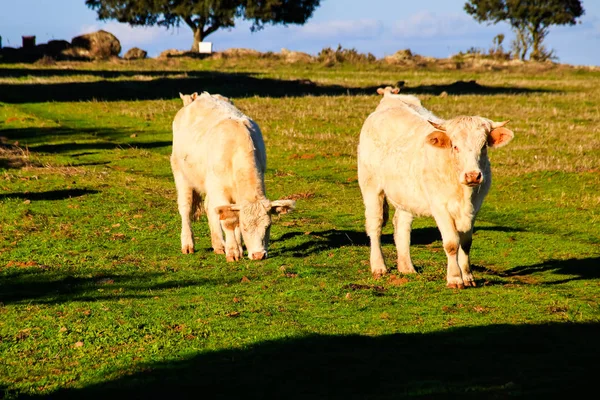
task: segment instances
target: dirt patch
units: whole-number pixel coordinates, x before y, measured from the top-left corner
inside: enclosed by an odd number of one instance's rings
[[[382,294],[386,291],[385,287],[376,285],[372,285],[358,284],[352,283],[344,286],[343,285],[343,289],[349,289],[354,291],[367,290],[372,290],[376,293],[378,293]]]
[[[307,192],[309,191],[305,192],[296,193],[283,197],[283,199],[293,200],[314,198],[316,193],[312,192]]]

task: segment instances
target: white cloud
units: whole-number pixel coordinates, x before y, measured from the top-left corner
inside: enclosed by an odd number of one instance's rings
[[[373,19],[362,19],[360,20],[334,20],[326,22],[316,23],[308,23],[302,26],[294,26],[290,27],[291,33],[300,35],[307,39],[324,39],[322,40],[342,38],[349,40],[360,39],[358,40],[374,39],[380,36],[384,31],[384,26],[381,21]]]
[[[392,33],[395,37],[402,38],[429,38],[440,37],[444,38],[451,37],[458,37],[472,34],[483,29],[481,25],[476,22],[470,17],[464,14],[450,14],[440,15],[427,11],[423,11],[411,16],[407,19],[396,22],[392,28]]]

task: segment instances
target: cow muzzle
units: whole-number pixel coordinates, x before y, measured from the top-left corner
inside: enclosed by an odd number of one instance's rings
[[[471,171],[464,174],[464,184],[468,186],[473,187],[480,185],[483,181],[483,176],[481,172],[482,171]]]
[[[252,253],[251,258],[253,260],[262,260],[267,258],[267,255],[265,251],[261,251],[263,252],[256,252]]]

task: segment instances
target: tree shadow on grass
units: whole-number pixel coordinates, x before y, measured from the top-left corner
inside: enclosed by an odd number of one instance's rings
[[[63,200],[71,198],[79,197],[90,194],[96,194],[100,191],[89,189],[64,189],[62,190],[54,190],[42,192],[24,192],[6,193],[0,194],[0,201],[6,199],[14,198],[25,199],[33,201],[46,201]]]
[[[312,232],[308,234],[304,232],[287,232],[272,242],[286,241],[295,238],[307,238],[301,244],[283,249],[277,251],[282,254],[289,253],[294,257],[304,257],[317,252],[340,248],[346,246],[369,246],[370,242],[368,237],[364,231],[358,231],[329,229],[324,231]],[[414,228],[411,233],[411,245],[428,245],[442,240],[441,235],[437,227]],[[476,227],[475,232],[482,230],[490,230],[504,232],[509,232],[522,231],[521,229],[501,226],[496,226],[492,227],[487,226],[483,227]],[[381,234],[381,241],[382,245],[394,245],[393,234]]]
[[[21,83],[0,83],[0,101],[8,103],[33,103],[53,101],[64,102],[97,100],[103,101],[152,100],[167,100],[179,98],[179,92],[186,93],[206,91],[234,98],[240,98],[257,96],[268,97],[333,96],[340,95],[375,95],[378,87],[389,85],[387,82],[377,86],[363,87],[318,84],[306,79],[289,80],[260,77],[255,73],[224,73],[212,71],[175,71],[165,72],[143,71],[124,71],[120,72],[96,71],[100,76],[113,78],[124,77],[128,79],[86,82],[40,83],[25,84]],[[425,85],[412,87],[404,86],[403,92],[417,94],[430,94],[435,95],[445,92],[452,95],[469,94],[496,95],[501,94],[519,94],[550,91],[545,89],[532,89],[520,87],[498,87],[482,85],[472,82],[457,81],[449,84]],[[138,75],[139,79],[130,79]],[[72,71],[77,75],[77,70]]]
[[[47,271],[42,267],[27,266],[27,263],[12,263],[24,269],[17,272],[7,272],[4,276],[0,276],[0,302],[6,305],[14,303],[41,304],[59,304],[74,301],[95,301],[128,298],[151,298],[157,295],[161,290],[210,284],[211,285],[230,283],[225,278],[220,282],[216,282],[206,279],[174,277],[159,273],[145,273],[119,274],[100,272],[95,272],[93,277],[72,276],[67,274]],[[102,289],[101,293],[97,289]]]
[[[90,128],[77,129],[66,127],[48,127],[46,128],[14,128],[1,130],[0,133],[5,141],[18,142],[21,149],[26,146],[26,151],[32,153],[43,153],[54,154],[68,152],[80,152],[72,156],[94,154],[89,150],[111,150],[121,148],[153,149],[171,146],[173,141],[143,141],[135,140],[130,137],[130,131],[105,128],[90,129]],[[50,141],[61,141],[61,143],[47,143]]]
[[[504,278],[514,279],[520,283],[525,283],[534,282],[537,284],[553,285],[566,283],[571,281],[600,279],[600,257],[590,257],[592,258],[577,259],[573,258],[565,260],[559,260],[551,259],[537,264],[525,266],[519,266],[503,271],[497,271],[487,268],[479,267],[474,270],[479,270],[491,275],[495,275]],[[568,276],[563,279],[538,281],[529,277],[536,274],[545,274],[546,278],[549,272],[554,276]]]
[[[54,399],[126,398],[147,399],[162,398],[193,399],[208,397],[214,399],[366,399],[427,398],[507,398],[511,397],[540,398],[570,397],[596,388],[596,366],[600,345],[597,336],[600,324],[554,324],[537,325],[496,325],[454,328],[430,333],[395,334],[382,336],[349,336],[316,335],[258,343],[245,348],[201,353],[187,358],[138,365],[134,370],[123,370],[121,378],[80,388],[58,390],[49,396]]]

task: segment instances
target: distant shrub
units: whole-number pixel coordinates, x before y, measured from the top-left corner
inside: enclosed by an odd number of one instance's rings
[[[327,65],[330,65],[342,63],[369,63],[374,62],[378,59],[371,53],[364,54],[358,52],[355,48],[349,49],[343,49],[340,43],[335,51],[329,47],[322,49],[317,56],[317,60]]]
[[[460,52],[452,57],[455,61],[462,62],[469,59],[480,59],[503,60],[511,60],[511,52],[506,52],[502,45],[505,37],[503,34],[499,34],[495,37],[494,37],[492,46],[486,51],[485,49],[475,47],[471,47],[464,52]]]

